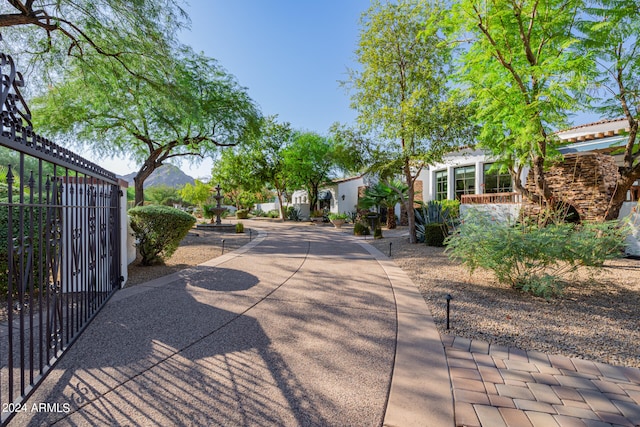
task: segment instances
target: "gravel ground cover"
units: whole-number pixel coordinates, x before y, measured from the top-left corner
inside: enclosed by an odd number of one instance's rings
[[[134,286],[156,278],[161,277],[204,262],[222,255],[222,242],[224,238],[224,253],[237,249],[249,242],[249,229],[245,228],[245,233],[220,232],[196,229],[191,230],[181,242],[175,253],[163,265],[141,266],[138,259],[129,265],[126,287]],[[257,233],[253,233],[253,237],[257,237]]]
[[[439,332],[506,346],[592,360],[610,364],[640,367],[640,318],[638,311],[640,304],[640,260],[620,259],[607,262],[604,268],[594,275],[582,270],[568,282],[563,296],[549,301],[516,290],[496,282],[490,272],[477,270],[472,274],[458,262],[450,260],[444,249],[431,247],[421,244],[409,244],[406,237],[394,237],[369,242],[387,255],[392,242],[392,258],[410,277],[419,288],[433,315]],[[450,329],[446,329],[446,294],[451,294]]]
[[[490,272],[478,270],[472,274],[458,262],[450,260],[444,249],[430,247],[420,244],[409,244],[405,236],[366,241],[387,255],[392,242],[391,257],[409,276],[419,288],[433,316],[439,332],[506,346],[592,360],[617,365],[640,367],[640,260],[622,259],[610,261],[594,276],[583,270],[570,280],[562,297],[548,301],[513,289],[508,286],[497,283]],[[174,255],[163,265],[144,267],[135,262],[129,266],[127,286],[133,286],[198,264],[219,256],[222,251],[222,239],[225,239],[225,252],[239,248],[250,240],[246,228],[244,234],[224,233],[194,230],[187,235]],[[450,330],[446,329],[446,294],[451,294]]]

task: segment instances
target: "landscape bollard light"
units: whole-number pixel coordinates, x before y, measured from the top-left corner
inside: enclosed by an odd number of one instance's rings
[[[392,242],[389,242],[389,257],[391,257]]]
[[[249,237],[251,243],[252,237],[252,231],[250,228],[249,233]]]
[[[449,330],[450,326],[450,301],[454,298],[450,295],[452,294],[447,294],[445,298],[446,300],[446,329]]]
[[[226,239],[222,239],[222,255],[224,254],[225,240]]]

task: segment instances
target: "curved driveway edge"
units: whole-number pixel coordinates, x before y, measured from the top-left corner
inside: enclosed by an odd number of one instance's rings
[[[454,417],[453,398],[447,361],[441,340],[429,310],[421,294],[405,272],[386,256],[374,247],[364,242],[358,243],[375,258],[388,276],[394,292],[397,306],[397,345],[390,392],[383,426],[393,427],[426,426],[454,426]]]
[[[30,398],[27,411],[17,414],[11,425],[160,425],[297,426],[381,426],[384,422],[395,358],[397,322],[395,297],[388,275],[377,260],[355,240],[323,229],[269,225],[269,234],[259,244],[208,262],[167,277],[119,291]]]

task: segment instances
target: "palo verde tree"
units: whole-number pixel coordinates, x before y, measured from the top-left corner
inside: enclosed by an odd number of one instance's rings
[[[257,193],[267,187],[275,191],[280,207],[280,218],[285,219],[284,208],[284,198],[289,181],[285,165],[284,151],[291,145],[293,133],[289,123],[279,123],[276,116],[269,116],[261,120],[260,131],[256,136],[240,146],[225,150],[215,163],[212,173],[215,180],[225,183],[227,187],[232,187],[251,192]]]
[[[180,191],[180,197],[186,202],[192,205],[195,205],[201,208],[211,198],[213,190],[213,184],[205,182],[195,179],[193,185],[189,183],[185,184],[183,188]]]
[[[88,146],[98,155],[125,155],[142,164],[135,177],[135,205],[144,201],[143,184],[153,171],[168,160],[188,156],[200,158],[215,151],[217,147],[241,144],[259,130],[259,111],[244,88],[240,87],[233,76],[229,74],[213,60],[184,47],[179,51],[166,56],[165,65],[160,69],[155,61],[147,63],[142,56],[138,62],[128,64],[140,74],[151,76],[147,79],[138,78],[113,61],[106,61],[97,55],[86,56],[66,73],[64,80],[50,89],[46,95],[34,100],[34,115],[38,121],[36,127],[59,136],[67,135]]]
[[[625,117],[629,131],[627,135],[628,139],[624,148],[622,164],[619,168],[615,192],[609,204],[606,219],[617,219],[621,207],[626,198],[627,191],[640,177],[640,143],[638,139],[638,131],[640,116],[640,26],[640,4],[635,0],[602,0],[589,3],[586,16],[580,27],[585,37],[580,46],[583,55],[593,57],[596,62],[597,74],[591,85],[596,94],[595,98],[600,101],[596,109],[606,117],[613,118]]]
[[[305,189],[308,193],[311,210],[318,209],[318,200],[319,188],[343,170],[343,157],[337,155],[343,152],[336,150],[337,144],[332,140],[313,132],[296,132],[291,144],[284,152],[284,165],[287,178],[291,187]]]
[[[162,52],[163,48],[174,43],[178,30],[188,25],[188,17],[176,0],[56,0],[52,1],[38,0],[9,0],[0,4],[0,31],[7,44],[4,52],[8,50],[20,60],[26,60],[39,67],[39,75],[43,77],[44,71],[54,71],[48,77],[55,76],[67,63],[66,58],[79,59],[89,52],[110,58],[127,68],[130,59],[141,55],[152,56],[157,52]],[[128,68],[132,72],[136,72],[134,68]]]
[[[284,209],[284,197],[290,180],[285,167],[285,150],[292,144],[292,140],[294,133],[288,122],[278,123],[276,116],[270,116],[263,121],[262,130],[259,138],[255,140],[254,144],[248,145],[250,151],[247,157],[252,162],[254,175],[263,188],[266,185],[275,190],[279,205],[279,210],[280,218],[284,220],[286,217]]]
[[[593,61],[590,53],[584,54],[577,49],[579,41],[575,33],[577,22],[585,3],[581,0],[540,0],[534,1],[462,0],[454,4],[452,14],[454,24],[458,31],[455,37],[468,43],[468,48],[460,57],[461,66],[457,79],[467,96],[473,100],[476,121],[482,128],[478,139],[479,146],[491,152],[503,166],[507,166],[513,179],[515,189],[525,197],[548,208],[554,207],[552,194],[547,184],[544,171],[549,161],[559,158],[557,148],[559,141],[553,132],[568,126],[568,114],[584,101],[588,81],[593,72]],[[522,173],[527,166],[532,170],[533,191],[524,187]]]
[[[348,84],[353,92],[350,105],[358,112],[358,122],[366,131],[374,134],[379,143],[374,144],[371,151],[373,162],[369,170],[385,178],[401,173],[409,189],[402,199],[408,215],[411,242],[416,243],[414,208],[414,183],[423,167],[436,161],[463,141],[471,140],[473,134],[465,118],[466,108],[450,98],[447,82],[451,52],[447,45],[441,43],[439,23],[443,17],[443,10],[439,5],[417,0],[403,0],[381,4],[377,1],[362,15],[360,35],[356,56],[363,70],[351,70]]]

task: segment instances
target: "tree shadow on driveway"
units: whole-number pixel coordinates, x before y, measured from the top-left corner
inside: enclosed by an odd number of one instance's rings
[[[327,425],[305,389],[279,353],[275,352],[269,338],[256,319],[243,313],[262,299],[271,290],[259,285],[258,278],[245,272],[213,267],[199,267],[173,283],[109,303],[59,363],[29,401],[27,407],[35,403],[58,404],[61,411],[20,413],[12,423],[23,425],[183,425]]]

